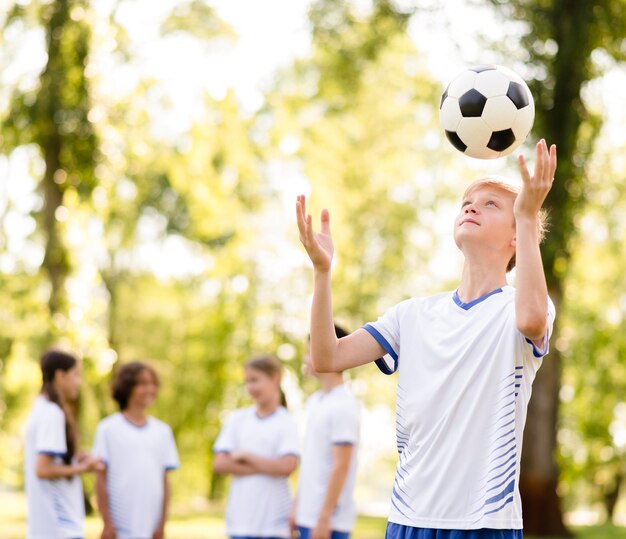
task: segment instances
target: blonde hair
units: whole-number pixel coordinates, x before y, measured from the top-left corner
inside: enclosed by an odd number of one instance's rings
[[[519,194],[520,188],[497,176],[488,176],[475,181],[468,186],[463,195],[463,199],[478,189],[487,186],[491,186],[504,191],[513,195],[514,199]],[[545,237],[548,227],[548,214],[547,210],[542,208],[537,215],[537,223],[538,241],[541,244]],[[516,265],[516,255],[514,254],[507,264],[506,272],[510,272]]]

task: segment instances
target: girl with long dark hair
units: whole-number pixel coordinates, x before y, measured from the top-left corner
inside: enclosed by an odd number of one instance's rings
[[[87,454],[78,454],[76,422],[72,408],[78,399],[81,381],[80,364],[74,356],[57,350],[47,350],[40,359],[43,382],[41,391],[34,404],[27,422],[25,444],[25,483],[27,502],[27,539],[75,539],[83,537],[85,511],[82,484],[80,478],[81,473],[93,471],[100,466],[100,461]]]

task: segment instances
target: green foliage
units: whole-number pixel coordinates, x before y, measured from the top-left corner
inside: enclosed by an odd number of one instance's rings
[[[315,388],[311,380],[303,380],[299,362],[306,345],[305,299],[310,290],[310,267],[302,262],[293,222],[278,223],[274,212],[284,203],[291,179],[306,180],[311,188],[310,206],[316,222],[323,203],[330,209],[337,256],[333,279],[337,318],[352,330],[401,298],[444,286],[431,255],[443,235],[436,218],[458,195],[459,177],[466,175],[443,148],[436,108],[440,91],[406,33],[412,13],[402,12],[393,1],[378,0],[359,12],[355,3],[317,0],[310,9],[312,52],[280,73],[258,114],[245,114],[231,90],[221,98],[204,97],[187,131],[174,137],[156,131],[151,98],[164,95],[159,81],[141,77],[124,94],[107,95],[107,82],[117,74],[98,70],[97,54],[110,55],[115,68],[134,66],[132,37],[116,17],[127,1],[116,2],[105,19],[97,19],[86,0],[17,2],[0,17],[2,54],[8,36],[27,31],[39,32],[47,57],[40,72],[28,74],[36,84],[19,81],[1,94],[11,93],[7,108],[0,111],[2,153],[37,147],[31,170],[40,184],[30,209],[2,206],[2,223],[10,212],[38,212],[37,228],[27,239],[29,246],[46,246],[45,274],[38,275],[19,252],[10,264],[3,260],[0,284],[0,483],[20,485],[19,432],[39,383],[37,359],[53,335],[82,352],[84,372],[81,424],[84,444],[89,445],[99,418],[115,410],[108,385],[116,362],[143,359],[155,365],[163,382],[153,413],[172,425],[185,466],[174,475],[176,503],[200,494],[219,499],[225,485],[211,475],[211,446],[228,411],[249,403],[242,384],[242,364],[252,353],[282,351],[287,380],[298,380],[306,395]],[[616,60],[624,59],[623,1],[588,2],[568,11],[562,2],[496,2],[507,16],[520,19],[525,30],[521,55],[527,53],[538,107],[537,132],[560,145],[559,177],[550,200],[553,225],[546,258],[552,286],[564,286],[565,315],[555,348],[566,354],[560,456],[564,472],[561,489],[570,503],[601,501],[614,490],[625,456],[614,435],[616,413],[626,389],[623,289],[623,227],[620,210],[626,202],[619,176],[622,167],[602,161],[587,164],[603,122],[586,107],[579,90],[600,71],[598,48]],[[205,1],[178,1],[160,27],[162,40],[187,39],[210,50],[233,42],[233,31]],[[166,267],[150,268],[142,257],[146,249],[172,242],[181,244],[195,266],[175,275]],[[354,387],[369,387],[363,401],[391,403],[391,383],[363,368]],[[380,537],[385,522],[361,520],[357,537]],[[10,229],[1,227],[0,256],[6,255]],[[55,214],[59,208],[68,210],[62,222]],[[169,111],[170,103],[163,97],[162,110]]]
[[[316,224],[320,203],[329,207],[337,256],[334,272],[334,292],[335,312],[356,325],[379,314],[381,297],[405,298],[409,289],[404,279],[425,264],[425,252],[411,248],[411,235],[421,225],[419,207],[426,215],[435,199],[450,197],[449,188],[444,182],[421,189],[415,180],[417,171],[429,169],[435,161],[441,166],[445,160],[434,148],[425,147],[424,142],[438,127],[434,106],[439,90],[426,74],[420,58],[406,34],[407,14],[396,11],[389,2],[374,2],[371,13],[357,17],[351,3],[321,2],[314,3],[311,13],[314,43],[313,55],[296,63],[291,72],[284,73],[275,92],[268,97],[269,108],[274,118],[273,143],[280,147],[284,140],[296,140],[298,148],[295,155],[312,187],[311,207]]]
[[[626,201],[626,188],[622,182],[612,182],[608,179],[619,177],[619,160],[612,159],[612,155],[623,155],[625,148],[615,148],[609,153],[598,152],[587,180],[588,207],[578,220],[581,233],[575,246],[570,275],[566,289],[567,318],[559,345],[570,361],[564,366],[560,436],[560,456],[563,470],[562,489],[571,496],[570,503],[582,502],[593,503],[610,510],[610,501],[618,495],[626,473],[626,427],[623,410],[626,391],[626,299],[624,295],[626,284],[623,269],[626,262],[623,251],[624,234],[621,217]]]
[[[232,28],[219,18],[214,9],[203,0],[191,0],[176,4],[168,17],[161,26],[161,31],[162,35],[167,35],[175,33],[184,33],[199,40],[214,44],[216,41],[225,40],[234,40],[235,34]]]
[[[50,172],[61,191],[74,188],[83,193],[89,193],[96,183],[92,164],[97,156],[97,144],[92,123],[87,119],[90,108],[89,84],[85,71],[88,59],[91,31],[83,16],[87,3],[79,0],[69,1],[59,1],[42,3],[34,2],[28,7],[16,7],[6,23],[5,31],[9,30],[11,25],[32,24],[33,12],[37,6],[38,23],[46,29],[47,64],[40,76],[39,86],[31,91],[23,92],[15,90],[8,114],[3,120],[1,127],[3,135],[3,152],[20,145],[34,142],[39,146],[47,165],[54,164],[58,167]]]
[[[564,533],[555,493],[558,471],[552,460],[556,444],[561,355],[564,354],[567,391],[580,388],[571,378],[573,369],[580,368],[581,355],[563,346],[563,335],[593,336],[581,348],[594,355],[583,361],[583,365],[598,361],[606,354],[611,357],[617,350],[609,351],[609,342],[616,343],[597,323],[596,315],[570,300],[572,287],[578,288],[582,283],[572,275],[572,256],[576,246],[582,249],[578,236],[580,219],[590,195],[587,178],[591,171],[590,164],[603,119],[588,107],[583,97],[586,86],[613,63],[626,61],[626,3],[622,0],[600,0],[568,2],[561,0],[492,0],[504,16],[521,22],[521,46],[517,52],[521,60],[532,64],[527,77],[534,95],[537,112],[534,129],[536,133],[558,148],[558,165],[554,183],[545,203],[550,215],[550,231],[541,250],[549,291],[559,314],[555,330],[556,345],[534,384],[534,397],[530,404],[523,454],[521,487],[522,497],[532,495],[524,487],[543,482],[543,492],[550,492],[532,513],[526,505],[525,522],[533,532],[548,534]],[[595,445],[590,439],[599,436],[606,441],[607,418],[616,401],[605,394],[601,396],[596,393],[594,399],[600,403],[601,414],[586,420],[565,413],[567,428],[558,435],[569,439],[568,459],[573,468],[564,473],[568,478],[578,474],[575,470],[587,457],[580,457],[588,448],[572,451],[572,440],[582,438]],[[549,451],[535,452],[529,435],[548,440]],[[585,385],[592,379],[605,388],[608,381],[593,368],[591,373],[585,371]],[[597,312],[601,303],[595,303],[593,312]],[[579,434],[574,428],[573,422],[583,431]],[[590,403],[589,396],[581,400]],[[600,63],[597,58],[609,59]],[[616,482],[613,473],[610,481]]]
[[[560,290],[570,252],[569,242],[575,237],[574,218],[583,206],[585,199],[585,164],[589,161],[601,123],[601,118],[591,113],[584,104],[582,91],[586,83],[601,74],[602,68],[594,60],[602,50],[618,62],[626,61],[626,3],[622,0],[601,0],[569,2],[562,0],[539,1],[535,0],[518,0],[510,1],[492,0],[506,16],[525,22],[526,27],[521,40],[522,48],[536,75],[529,81],[536,103],[537,115],[534,128],[535,133],[558,146],[559,162],[555,182],[545,203],[550,212],[552,226],[543,250],[544,261],[549,287],[553,290]]]

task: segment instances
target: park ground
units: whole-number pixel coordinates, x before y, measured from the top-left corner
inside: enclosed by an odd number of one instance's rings
[[[167,528],[167,539],[225,539],[224,531],[224,522],[220,513],[215,511],[202,511],[204,512],[176,513],[171,516]],[[0,492],[0,539],[23,539],[25,535],[25,511],[23,494]],[[626,527],[619,527],[608,525],[600,526],[577,527],[573,529],[577,539],[626,539]],[[378,517],[359,516],[354,534],[353,539],[383,539],[386,519]],[[98,539],[101,526],[100,519],[96,516],[87,518],[85,539]],[[524,539],[533,539],[530,535]]]

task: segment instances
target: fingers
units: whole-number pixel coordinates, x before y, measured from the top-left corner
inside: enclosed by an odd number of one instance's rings
[[[327,209],[323,209],[321,215],[321,231],[323,234],[330,235],[330,220],[329,213]]]
[[[305,214],[306,202],[304,195],[300,195],[297,197],[296,208],[296,215],[297,223],[300,235],[300,239],[303,243],[306,236],[306,227],[307,227]]]
[[[529,172],[524,158],[521,154],[518,159],[518,164],[524,183],[532,181],[546,181],[553,182],[556,169],[556,145],[551,145],[549,150],[545,139],[541,139],[536,146],[536,158],[535,167],[532,177]]]
[[[312,222],[312,217],[310,214],[306,216],[306,236],[307,245],[313,245],[315,241]]]
[[[530,175],[526,164],[523,155],[519,155],[518,160],[518,164],[521,176],[524,184],[528,183],[530,180]]]
[[[543,174],[545,166],[545,142],[542,138],[536,145],[536,158],[534,174],[533,175],[534,179],[539,179],[543,178]]]
[[[296,203],[296,215],[297,223],[300,234],[300,239],[303,243],[314,240],[314,233],[311,215],[306,213],[306,200],[304,195],[298,195]],[[330,217],[327,209],[323,209],[321,213],[321,234],[330,235]]]

